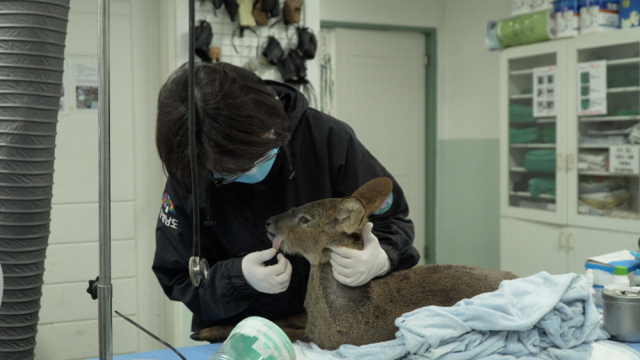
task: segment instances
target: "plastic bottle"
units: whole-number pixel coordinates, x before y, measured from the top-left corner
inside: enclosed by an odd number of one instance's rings
[[[640,286],[640,269],[636,269],[638,270],[635,270],[632,282],[631,281],[631,286],[638,287]]]
[[[585,276],[588,283],[591,296],[595,304],[596,301],[596,291],[594,287],[594,285],[595,277],[592,269],[587,269],[585,273]]]
[[[614,275],[611,280],[610,284],[613,285],[621,286],[626,287],[630,287],[630,283],[628,275],[628,271],[626,267],[624,266],[615,266],[614,269]]]

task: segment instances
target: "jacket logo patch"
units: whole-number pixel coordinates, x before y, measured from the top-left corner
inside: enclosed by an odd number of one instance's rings
[[[166,213],[170,213],[175,214],[175,212],[173,204],[168,193],[164,193],[162,201],[162,210]]]
[[[177,230],[178,224],[178,220],[168,215],[169,214],[175,214],[175,210],[172,202],[169,195],[165,193],[162,200],[162,205],[161,210],[159,216],[160,221],[166,226]]]
[[[379,215],[380,215],[384,213],[390,209],[393,203],[393,193],[390,193],[390,194],[381,207],[372,214]]]

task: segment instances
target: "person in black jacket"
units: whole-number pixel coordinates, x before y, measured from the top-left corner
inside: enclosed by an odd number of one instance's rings
[[[234,324],[249,316],[259,316],[274,320],[299,313],[303,310],[309,271],[309,263],[302,257],[276,254],[267,235],[265,224],[268,218],[312,201],[348,196],[369,180],[384,176],[393,180],[393,191],[385,203],[369,220],[374,224],[363,229],[364,250],[360,251],[343,248],[332,249],[331,261],[335,278],[347,286],[361,286],[376,277],[417,265],[419,254],[413,246],[414,224],[407,218],[409,211],[402,189],[391,175],[358,140],[347,124],[309,107],[304,95],[287,85],[272,81],[264,81],[250,71],[225,63],[199,63],[195,68],[196,104],[196,140],[200,199],[191,198],[188,141],[188,76],[186,64],[177,69],[164,84],[159,94],[156,133],[156,146],[168,177],[156,228],[156,248],[153,269],[165,293],[170,299],[183,302],[193,314],[192,332],[215,325]],[[209,280],[196,288],[190,282],[188,263],[192,253],[192,202],[198,200],[201,220],[201,255],[210,263]]]

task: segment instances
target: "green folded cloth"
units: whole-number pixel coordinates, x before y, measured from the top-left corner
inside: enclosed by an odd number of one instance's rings
[[[640,115],[640,111],[636,110],[622,109],[618,111],[617,116],[633,116]]]
[[[636,66],[634,67],[628,67],[626,66],[609,69],[607,72],[607,85],[609,88],[628,87],[638,86],[640,83],[640,69]]]
[[[555,172],[556,164],[556,153],[554,149],[542,149],[538,150],[534,150],[528,151],[525,155],[523,163],[523,167],[528,171],[539,172]]]
[[[528,184],[529,184],[528,188],[528,192],[535,196],[542,194],[546,194],[555,196],[556,192],[556,185],[555,178],[551,177],[537,177],[529,179]]]
[[[555,124],[548,124],[550,125],[545,125],[542,129],[541,133],[542,137],[542,142],[547,143],[555,143],[556,139],[556,128]]]
[[[533,110],[532,106],[528,106],[515,103],[509,103],[509,122],[534,122],[535,120],[533,116]]]
[[[509,128],[509,140],[511,144],[522,143],[529,143],[539,141],[541,137],[541,133],[538,126],[523,128],[522,129],[514,128]]]

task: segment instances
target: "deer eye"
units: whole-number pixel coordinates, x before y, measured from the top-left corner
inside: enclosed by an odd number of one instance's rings
[[[304,215],[302,216],[300,216],[298,220],[298,224],[303,225],[307,225],[311,220],[310,218]]]

